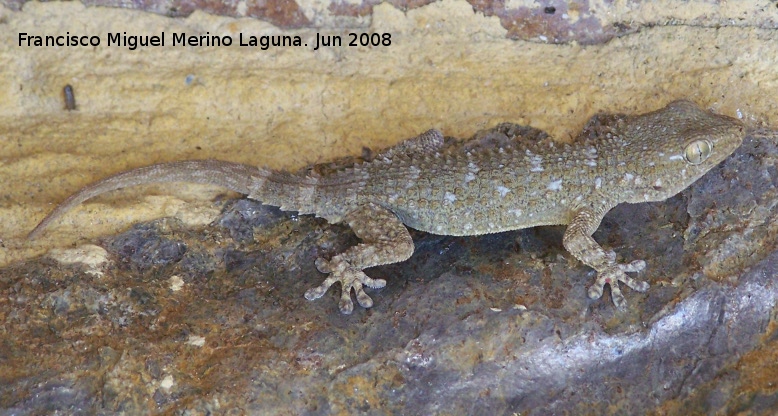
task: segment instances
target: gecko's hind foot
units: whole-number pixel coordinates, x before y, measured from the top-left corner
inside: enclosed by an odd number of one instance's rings
[[[619,287],[618,282],[621,282],[632,289],[639,292],[644,292],[648,290],[649,286],[647,282],[634,279],[625,274],[629,272],[638,272],[646,268],[646,263],[642,260],[637,260],[627,264],[618,264],[614,263],[604,270],[598,273],[596,281],[588,290],[588,296],[592,299],[596,299],[601,298],[605,284],[610,285],[612,298],[614,304],[618,309],[623,310],[626,308],[626,301]]]
[[[335,256],[332,260],[328,261],[322,258],[318,258],[315,263],[317,269],[321,272],[330,274],[321,285],[306,291],[305,298],[309,300],[314,300],[322,297],[333,284],[337,282],[341,283],[342,289],[341,298],[339,302],[339,308],[342,314],[349,314],[353,312],[353,303],[351,297],[351,291],[354,290],[359,305],[365,308],[369,308],[373,306],[373,301],[365,292],[363,286],[374,288],[382,288],[386,285],[386,281],[382,279],[373,279],[368,276],[361,270],[352,266],[346,261],[339,256]]]

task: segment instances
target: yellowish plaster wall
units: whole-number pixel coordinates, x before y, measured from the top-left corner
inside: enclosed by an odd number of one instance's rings
[[[26,242],[24,235],[56,204],[85,184],[122,170],[157,162],[199,158],[211,158],[290,169],[360,151],[363,145],[378,149],[436,126],[449,135],[462,137],[505,120],[522,123],[546,130],[560,140],[569,140],[594,112],[644,112],[678,98],[689,98],[723,113],[741,117],[751,125],[776,124],[778,40],[775,31],[749,28],[656,27],[597,46],[555,45],[508,40],[497,19],[474,13],[470,5],[461,0],[446,0],[405,13],[385,4],[376,7],[371,26],[372,32],[391,33],[391,47],[344,47],[312,50],[316,31],[282,32],[266,23],[196,13],[185,19],[173,19],[136,11],[86,7],[77,3],[27,3],[20,13],[0,8],[0,110],[0,240],[0,265],[125,228],[131,223],[172,214],[190,223],[209,222],[218,212],[211,199],[223,191],[213,187],[176,185],[152,189],[145,187],[117,192],[88,202],[55,224],[38,240]],[[310,46],[261,49],[248,47],[159,47],[134,50],[104,45],[108,31],[149,36],[163,31],[228,35],[299,35]],[[18,46],[18,33],[101,35],[104,44],[96,48],[51,48]],[[68,83],[75,88],[78,111],[65,112],[61,89]]]

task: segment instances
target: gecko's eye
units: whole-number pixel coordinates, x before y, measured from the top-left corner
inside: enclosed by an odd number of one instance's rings
[[[685,160],[689,163],[695,165],[699,164],[703,162],[710,156],[713,146],[711,142],[707,140],[696,140],[688,145],[685,149],[684,154]]]

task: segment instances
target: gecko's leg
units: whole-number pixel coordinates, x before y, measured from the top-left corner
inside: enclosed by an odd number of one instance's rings
[[[606,252],[591,236],[599,226],[606,209],[598,210],[587,208],[579,211],[566,230],[563,239],[563,243],[566,249],[576,258],[597,271],[597,278],[595,282],[588,290],[588,296],[593,299],[601,297],[605,285],[609,284],[611,288],[612,299],[616,307],[623,310],[626,306],[626,301],[618,286],[619,281],[636,291],[643,292],[649,288],[649,283],[630,278],[626,273],[631,272],[638,272],[644,269],[646,265],[643,260],[637,260],[627,264],[620,264],[615,261],[616,257],[615,253],[611,251]]]
[[[305,294],[306,299],[313,300],[322,297],[334,282],[340,282],[343,287],[339,304],[340,311],[345,314],[349,314],[354,310],[351,295],[352,288],[361,307],[369,308],[373,306],[373,301],[364,291],[363,286],[374,288],[383,288],[387,282],[382,279],[372,279],[362,271],[366,268],[403,261],[411,256],[414,250],[414,244],[407,229],[393,213],[375,204],[369,203],[346,215],[345,220],[363,242],[328,260],[322,258],[316,259],[316,265],[319,271],[331,274],[320,286],[308,290]]]

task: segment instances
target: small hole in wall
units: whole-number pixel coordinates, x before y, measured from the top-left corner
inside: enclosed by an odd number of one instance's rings
[[[544,13],[549,14],[553,14],[556,12],[556,8],[552,6],[549,6],[544,8]]]

